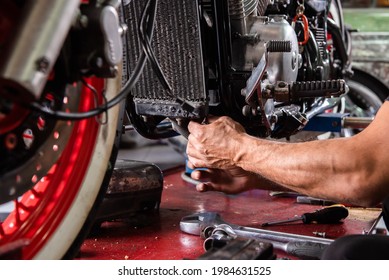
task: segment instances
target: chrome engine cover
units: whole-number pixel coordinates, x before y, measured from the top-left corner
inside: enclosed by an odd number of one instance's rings
[[[253,26],[251,32],[261,30],[261,37],[264,42],[271,40],[291,41],[291,52],[269,53],[269,63],[270,67],[267,68],[269,82],[273,83],[276,81],[288,81],[286,82],[296,81],[298,70],[301,60],[298,49],[298,43],[296,33],[289,23],[286,21],[285,16],[272,16],[274,17],[269,17],[267,22],[263,23],[257,20]],[[258,54],[264,51],[263,46],[265,44],[259,44],[253,47],[249,46],[246,52],[246,61],[252,59],[256,64],[259,60]]]
[[[295,31],[283,15],[275,15],[267,17],[251,16],[246,20],[246,24],[247,33],[238,35],[240,39],[235,41],[233,45],[233,67],[239,71],[251,71],[259,62],[265,51],[265,43],[272,40],[283,41],[290,41],[291,45],[291,52],[278,52],[269,53],[268,59],[269,61],[267,69],[267,78],[270,83],[274,83],[277,81],[284,81],[289,82],[296,81],[299,66],[301,63],[297,38]],[[234,20],[232,33],[238,34],[240,32],[245,32],[246,30],[240,28],[241,24]]]

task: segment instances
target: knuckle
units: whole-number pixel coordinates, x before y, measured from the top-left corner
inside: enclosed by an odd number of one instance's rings
[[[199,161],[196,159],[192,159],[190,160],[194,168],[199,167]]]
[[[225,122],[229,122],[230,120],[230,118],[226,116],[223,116],[219,118],[220,121]]]

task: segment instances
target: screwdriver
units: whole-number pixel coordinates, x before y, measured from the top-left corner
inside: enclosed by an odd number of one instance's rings
[[[283,224],[297,221],[301,221],[305,224],[314,223],[326,224],[337,223],[348,216],[348,210],[344,205],[336,204],[331,206],[320,209],[310,213],[304,213],[303,215],[285,220],[270,222],[264,223],[260,226],[265,226]]]

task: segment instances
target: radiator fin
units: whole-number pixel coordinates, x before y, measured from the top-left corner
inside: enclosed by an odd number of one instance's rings
[[[191,0],[159,0],[156,21],[152,41],[152,47],[163,72],[172,88],[173,97],[163,87],[153,71],[150,62],[147,62],[142,74],[132,93],[134,97],[137,113],[143,115],[158,115],[170,117],[200,117],[205,114],[207,103],[203,63],[199,14],[197,1]],[[131,1],[125,8],[127,23],[129,29],[127,34],[128,44],[128,51],[130,74],[139,59],[141,47],[138,28],[143,9],[147,1]],[[186,111],[174,100],[178,97],[189,102],[194,108],[193,112]]]

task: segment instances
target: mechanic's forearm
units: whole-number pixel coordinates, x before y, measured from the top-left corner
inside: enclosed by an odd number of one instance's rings
[[[371,182],[369,178],[375,169],[374,162],[369,155],[364,152],[364,147],[360,147],[361,143],[357,139],[351,138],[343,138],[320,141],[316,141],[301,143],[283,143],[264,140],[245,135],[242,140],[242,145],[243,149],[236,156],[234,161],[243,169],[260,174],[270,180],[276,183],[295,191],[309,195],[340,201],[361,204],[372,204],[377,198],[366,193],[365,182]]]

